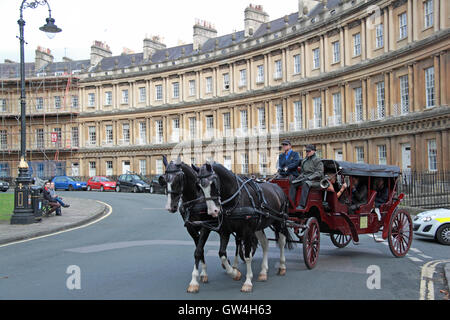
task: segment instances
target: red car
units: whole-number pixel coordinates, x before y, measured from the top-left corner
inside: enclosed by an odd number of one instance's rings
[[[111,180],[106,177],[99,176],[95,176],[95,177],[90,178],[87,183],[87,189],[88,191],[95,190],[100,190],[101,192],[110,190],[115,192],[116,188],[116,182]]]

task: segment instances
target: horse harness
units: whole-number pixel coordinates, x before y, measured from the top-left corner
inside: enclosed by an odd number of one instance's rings
[[[210,180],[212,184],[215,183],[219,196],[205,198],[205,201],[212,200],[212,201],[216,200],[221,204],[222,212],[226,217],[227,219],[234,220],[243,220],[258,219],[258,224],[260,224],[262,217],[271,218],[285,223],[288,217],[286,214],[282,214],[269,207],[263,191],[259,184],[262,183],[254,178],[242,177],[234,174],[239,189],[229,198],[223,201],[221,200],[220,193],[220,186],[217,180],[217,176],[213,170],[210,174],[197,177],[200,179],[206,179]],[[242,190],[245,190],[251,203],[251,207],[237,207],[241,199]],[[254,198],[250,192],[248,187],[254,190],[258,198],[259,205],[257,205]],[[238,197],[238,199],[230,209],[224,209],[223,207]]]

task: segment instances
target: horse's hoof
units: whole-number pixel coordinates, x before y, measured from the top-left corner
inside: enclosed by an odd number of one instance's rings
[[[206,274],[205,276],[201,276],[200,278],[202,283],[208,283],[208,277]]]
[[[252,285],[244,284],[241,289],[241,292],[246,293],[251,293],[252,291],[253,286]]]
[[[267,281],[268,279],[268,278],[267,274],[260,274],[258,278],[258,281],[263,282]]]
[[[283,269],[279,268],[278,271],[277,275],[281,276],[285,276],[286,274],[286,269]]]
[[[188,293],[198,293],[199,291],[199,285],[189,285],[189,286],[187,290]]]
[[[237,272],[235,277],[233,277],[233,280],[236,281],[240,281],[242,276],[241,272],[237,269],[233,269]]]

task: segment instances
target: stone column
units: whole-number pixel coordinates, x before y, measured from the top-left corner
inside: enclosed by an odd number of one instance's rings
[[[407,7],[407,16],[408,34],[408,43],[411,43],[413,40],[413,0],[408,0]]]
[[[389,17],[388,19],[389,11],[387,6],[384,10],[383,18],[383,43],[384,51],[386,54],[389,50],[389,46],[388,35],[387,35],[389,31]]]
[[[447,70],[446,65],[446,53],[445,51],[441,51],[439,55],[440,73],[439,71],[440,77],[440,90],[441,94],[440,95],[441,101],[441,105],[446,106],[448,105],[447,95],[447,91],[446,70]]]
[[[422,24],[418,23],[419,21],[419,1],[422,6],[422,1],[418,0],[412,0],[413,4],[412,5],[412,10],[413,30],[413,41],[417,41],[418,40],[419,32],[420,29]]]
[[[433,4],[434,4],[433,12],[434,16],[434,32],[435,32],[439,31],[440,27],[440,9],[441,11],[440,4],[440,0],[434,0]]]
[[[391,90],[392,83],[391,81],[392,71],[389,71],[384,74],[385,98],[385,117],[389,117],[392,113],[391,112],[391,107],[392,103],[390,94]]]
[[[352,42],[350,38],[349,37],[349,32],[348,25],[345,25],[344,28],[344,32],[345,42],[344,47],[345,45],[345,66],[351,65],[350,64],[350,54],[349,50],[350,50],[352,46],[351,44]]]
[[[282,81],[284,84],[287,80],[287,69],[288,71],[287,65],[287,61],[286,48],[283,48],[282,51]]]
[[[361,20],[361,60],[365,60],[367,56],[367,46],[368,40],[367,42],[366,24],[366,20],[367,19],[363,18]]]
[[[324,36],[325,35],[321,35],[320,38],[319,48],[320,56],[320,72],[323,73],[325,72],[325,65],[324,61],[325,55]]]
[[[434,63],[435,83],[435,106],[441,106],[441,86],[440,81],[441,75],[440,77],[441,72],[440,65],[440,54],[435,54],[433,57]]]
[[[344,36],[344,28],[342,27],[339,28],[340,38],[340,50],[341,54],[340,65],[341,67],[345,67],[346,51],[345,41]]]
[[[363,113],[363,119],[368,120],[370,120],[370,112],[368,100],[368,95],[369,97],[368,91],[370,87],[369,86],[369,79],[370,78],[366,77],[361,79],[361,91],[362,95]],[[355,115],[354,117],[356,122],[356,110],[354,110]]]
[[[414,85],[413,96],[414,102],[413,111],[418,112],[416,111],[420,111],[419,91],[418,85],[419,87],[418,70],[418,64],[416,60],[414,63],[413,61],[413,76],[414,80],[413,81]]]
[[[410,112],[414,112],[415,99],[415,95],[414,92],[415,88],[413,70],[413,64],[411,63],[409,64],[408,65],[408,76],[409,96],[409,110]]]
[[[386,40],[387,41],[388,41],[389,46],[388,51],[392,51],[396,49],[396,39],[394,36],[395,33],[394,28],[393,11],[393,7],[391,3],[387,8],[388,12],[388,28],[385,28]]]
[[[306,63],[307,63],[306,59],[305,42],[302,42],[301,45],[301,61],[302,59],[301,66],[302,78],[305,78],[306,76]]]

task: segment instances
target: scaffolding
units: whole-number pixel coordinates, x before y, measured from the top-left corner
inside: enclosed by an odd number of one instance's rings
[[[78,118],[80,106],[78,100],[78,78],[73,76],[71,72],[66,70],[50,76],[46,74],[40,78],[30,72],[26,77],[26,117],[27,159],[32,175],[41,178],[46,178],[57,175],[66,174],[66,162],[71,163],[80,145],[79,136],[79,123]],[[20,125],[20,96],[21,90],[19,77],[11,72],[5,78],[5,71],[0,78],[0,179],[11,180],[18,175],[17,167],[20,156],[20,138],[21,134]]]

